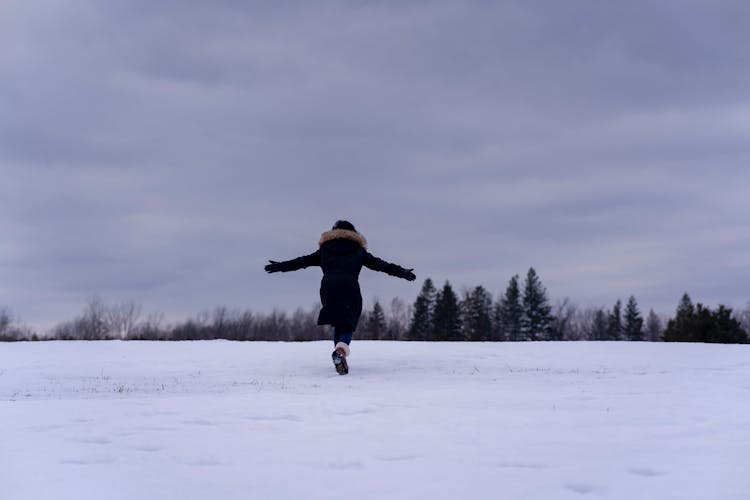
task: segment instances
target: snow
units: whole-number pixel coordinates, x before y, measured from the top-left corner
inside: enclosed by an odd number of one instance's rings
[[[330,360],[331,343],[113,342],[51,342],[0,344],[0,500],[91,499],[414,499],[694,499],[699,500],[750,499],[748,460],[750,440],[750,346],[631,343],[433,343],[353,342],[349,376],[337,376]]]

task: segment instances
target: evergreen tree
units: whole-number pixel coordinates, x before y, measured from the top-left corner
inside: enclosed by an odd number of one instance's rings
[[[413,340],[420,341],[429,340],[434,330],[433,321],[433,317],[436,295],[436,290],[431,279],[427,278],[424,282],[420,293],[415,301],[411,323],[408,330],[407,336],[408,340]]]
[[[661,320],[657,314],[651,308],[646,321],[646,329],[645,331],[647,340],[654,342],[659,341],[662,334],[662,324]]]
[[[503,329],[501,325],[500,314],[500,304],[496,303],[492,309],[491,322],[491,330],[490,341],[502,341],[506,340],[505,334]]]
[[[492,334],[492,322],[491,317],[492,299],[489,293],[481,286],[477,286],[471,292],[467,293],[465,298],[461,304],[461,316],[463,319],[463,337],[471,341],[484,341],[491,340]]]
[[[716,310],[712,313],[712,329],[706,332],[704,336],[700,341],[702,342],[723,343],[747,343],[750,339],[747,332],[743,329],[739,321],[732,315],[732,309],[724,306],[720,304]]]
[[[689,295],[686,291],[681,298],[677,308],[676,314],[678,317],[682,317],[687,318],[691,316],[695,313],[695,308]]]
[[[688,293],[684,293],[679,302],[674,318],[669,320],[667,327],[664,332],[663,341],[687,341],[691,334],[690,330],[695,316],[695,308]]]
[[[380,340],[384,338],[387,331],[387,327],[385,313],[381,305],[378,300],[375,300],[372,310],[367,317],[366,328],[371,339],[376,340]]]
[[[456,341],[463,340],[461,333],[461,323],[460,319],[458,299],[449,282],[447,280],[443,288],[437,295],[435,302],[433,317],[433,339],[437,341]]]
[[[524,288],[523,303],[523,314],[521,324],[521,329],[525,339],[535,341],[547,338],[549,327],[552,321],[551,310],[546,294],[546,290],[542,285],[541,281],[532,266],[528,271]]]
[[[675,318],[670,320],[664,334],[664,341],[720,343],[748,343],[748,336],[736,318],[732,317],[732,309],[721,305],[714,311],[700,303],[693,307],[692,303],[688,303],[683,296]]]
[[[643,321],[635,297],[631,295],[626,306],[625,315],[624,333],[627,339],[631,341],[643,341]]]
[[[590,339],[600,341],[608,339],[609,333],[609,328],[608,315],[603,309],[599,308],[594,313],[594,314],[591,326]]]
[[[608,319],[607,340],[620,340],[622,331],[623,330],[621,314],[621,301],[618,299],[609,315]]]
[[[523,308],[521,302],[521,295],[518,283],[519,276],[515,275],[510,280],[507,289],[500,299],[496,307],[496,319],[499,338],[511,341],[516,341],[521,340],[521,326],[523,314]]]

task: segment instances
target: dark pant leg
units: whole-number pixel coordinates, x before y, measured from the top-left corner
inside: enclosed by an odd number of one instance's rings
[[[341,342],[345,343],[345,344],[349,345],[352,339],[353,333],[351,332],[341,332],[338,328],[334,328],[334,344]]]

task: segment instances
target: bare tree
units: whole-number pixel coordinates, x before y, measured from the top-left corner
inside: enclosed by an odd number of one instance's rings
[[[750,300],[748,302],[743,310],[738,312],[736,316],[738,321],[739,321],[741,326],[744,330],[750,334]]]
[[[573,332],[574,320],[577,312],[577,308],[567,297],[561,301],[557,301],[553,308],[553,315],[549,330],[548,336],[549,340],[570,340],[578,336]]]
[[[576,341],[587,340],[591,326],[593,315],[593,311],[591,308],[583,309],[576,308],[568,322],[564,339],[565,340]]]
[[[588,308],[581,313],[581,315],[577,321],[579,330],[579,336],[581,340],[606,340],[608,337],[608,330],[609,326],[608,319],[608,314],[602,307],[595,307],[593,308]]]
[[[34,340],[38,340],[38,336],[29,327],[18,324],[16,319],[8,308],[2,307],[4,308],[0,308],[0,341],[11,341]]]
[[[130,338],[135,330],[141,315],[141,305],[131,301],[124,301],[116,305],[112,306],[106,308],[106,320],[108,324],[108,329],[111,335],[121,339],[125,339]]]
[[[146,319],[138,323],[127,337],[130,340],[169,340],[169,335],[163,326],[164,318],[163,313],[151,313],[145,317]]]
[[[661,341],[661,337],[664,331],[663,323],[657,314],[651,308],[646,320],[645,335],[645,340],[653,342]]]
[[[317,315],[315,311],[306,311],[299,307],[292,316],[290,320],[290,330],[292,334],[292,339],[296,341],[306,341],[319,340],[327,337],[322,328],[317,325]]]
[[[403,299],[396,297],[391,300],[386,315],[388,338],[394,340],[399,340],[403,338],[409,325],[409,321],[412,315],[411,307],[406,304]]]
[[[89,300],[82,316],[77,319],[76,324],[77,336],[84,340],[95,340],[108,339],[110,335],[108,320],[108,313],[107,308],[100,296],[94,295]]]
[[[233,340],[243,341],[252,340],[253,328],[255,320],[255,315],[250,310],[246,310],[240,313],[236,319],[236,328],[235,326],[236,333],[233,338]]]
[[[0,340],[14,340],[10,334],[11,332],[11,326],[13,322],[13,319],[10,312],[7,308],[0,308]]]
[[[225,306],[221,306],[214,309],[210,323],[211,323],[209,327],[203,329],[202,334],[200,338],[204,339],[217,338],[227,338],[228,331],[231,323],[231,314]]]
[[[282,311],[274,310],[271,314],[262,318],[260,322],[256,325],[258,329],[258,334],[256,338],[265,340],[280,341],[287,341],[292,339],[290,328],[290,323],[286,313]]]

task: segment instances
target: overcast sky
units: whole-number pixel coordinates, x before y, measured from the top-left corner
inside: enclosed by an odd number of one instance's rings
[[[447,279],[456,287],[483,285],[496,296],[503,292],[511,276],[535,267],[553,301],[567,297],[581,306],[607,306],[634,293],[641,307],[671,314],[684,290],[703,303],[744,307],[750,297],[750,5],[744,1],[517,1],[267,2],[158,0],[0,0],[0,303],[30,325],[48,326],[77,316],[92,293],[109,302],[132,299],[177,320],[220,305],[259,311],[309,309],[318,302],[319,268],[267,276],[262,269],[267,259],[285,260],[315,251],[320,234],[341,218],[349,219],[368,238],[372,254],[416,270],[418,281],[411,283],[364,270],[360,278],[366,302],[400,296],[411,304],[426,276],[440,285]]]

